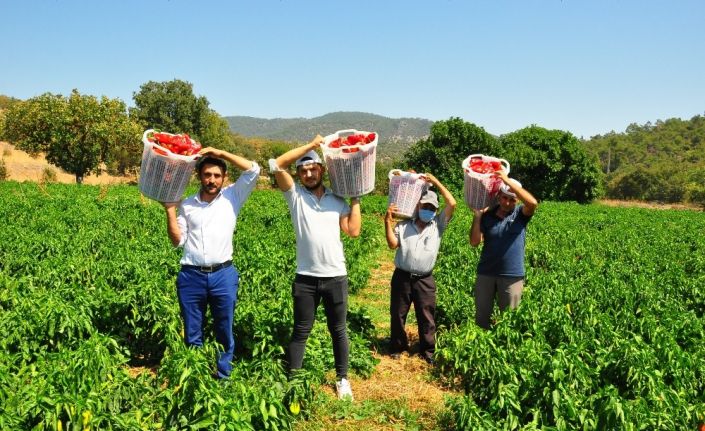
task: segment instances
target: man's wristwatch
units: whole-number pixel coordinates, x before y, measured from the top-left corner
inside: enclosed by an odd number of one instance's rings
[[[269,159],[268,161],[270,174],[271,173],[282,172],[285,170],[279,167],[276,161],[276,159]]]

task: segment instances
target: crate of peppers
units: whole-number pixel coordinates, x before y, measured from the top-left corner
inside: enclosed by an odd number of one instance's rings
[[[497,198],[500,187],[502,184],[502,180],[494,175],[495,172],[504,169],[508,175],[510,169],[510,165],[506,160],[481,154],[472,154],[465,159],[462,163],[462,167],[464,172],[464,185],[463,189],[465,201],[470,208],[481,209],[491,206],[497,203]]]
[[[373,132],[367,132],[350,129],[339,131],[325,137],[321,146],[333,193],[342,197],[356,197],[369,193],[374,189],[375,177],[376,148],[379,136]]]
[[[139,189],[141,193],[150,198],[162,202],[176,202],[180,200],[190,179],[197,161],[200,156],[201,145],[186,134],[173,134],[149,129],[144,132],[142,141],[144,145],[139,181]]]

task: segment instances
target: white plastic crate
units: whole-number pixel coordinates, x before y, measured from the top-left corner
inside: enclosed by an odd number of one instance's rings
[[[154,131],[150,129],[144,132],[142,140],[144,145],[139,181],[139,189],[141,193],[150,198],[162,202],[176,202],[180,200],[186,188],[193,173],[199,155],[185,156],[172,153],[165,148],[147,139],[148,134]]]
[[[377,134],[371,143],[348,146],[343,146],[339,148],[330,148],[329,144],[336,139],[356,134],[367,134],[372,133],[351,129],[339,131],[325,137],[321,146],[333,193],[342,197],[356,197],[369,193],[374,189],[375,177],[376,148],[379,138]]]
[[[397,206],[397,215],[403,217],[410,218],[414,216],[417,205],[422,195],[428,187],[427,181],[423,179],[421,174],[403,171],[398,169],[394,169],[389,172],[389,184],[388,205],[394,202]]]
[[[500,178],[495,177],[493,173],[479,173],[470,169],[470,164],[473,159],[479,159],[486,162],[499,162],[508,174],[510,170],[510,165],[506,160],[480,154],[474,154],[469,156],[461,163],[464,171],[464,186],[463,191],[466,204],[471,208],[480,209],[491,206],[497,203],[497,196],[499,189],[503,182]]]

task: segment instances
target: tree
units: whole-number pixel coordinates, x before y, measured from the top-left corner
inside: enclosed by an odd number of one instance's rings
[[[468,155],[475,153],[493,155],[498,151],[497,140],[482,128],[458,118],[450,118],[449,120],[436,122],[432,125],[429,137],[414,144],[406,152],[403,159],[403,169],[413,169],[420,173],[427,172],[431,173],[441,180],[446,186],[456,191],[461,189],[464,181],[464,175],[461,164]]]
[[[499,140],[502,147],[497,154],[511,162],[510,176],[525,184],[530,191],[539,199],[564,201],[571,200],[583,203],[589,202],[601,196],[603,192],[603,176],[596,158],[588,155],[581,145],[579,140],[568,132],[557,130],[549,130],[536,126],[532,126],[501,136]]]
[[[20,99],[16,99],[16,98],[4,95],[0,95],[0,110],[3,110],[9,108],[20,101]]]
[[[85,175],[92,173],[99,174],[102,170],[102,164],[110,163],[116,149],[127,149],[141,155],[140,136],[139,132],[140,126],[129,119],[124,102],[118,99],[109,99],[103,96],[100,100],[93,96],[83,95],[74,89],[68,98],[48,93],[13,105],[6,113],[4,136],[20,149],[32,154],[45,153],[48,162],[75,175],[77,183],[81,183]]]
[[[637,168],[629,171],[613,179],[610,184],[611,196],[620,199],[626,199],[647,200],[650,195],[657,182],[655,175],[649,171],[644,169]]]
[[[691,200],[697,193],[697,181],[693,182],[686,173],[697,171],[705,167],[705,117],[697,115],[688,120],[672,118],[642,125],[631,123],[623,133],[610,133],[593,137],[581,144],[591,153],[598,155],[602,162],[602,169],[607,175],[607,196],[617,198],[656,200],[666,202],[674,202],[682,199]],[[648,181],[644,184],[637,184],[637,181]],[[637,169],[645,172],[636,174]]]
[[[228,122],[214,111],[208,109],[203,126],[197,136],[199,138],[199,142],[204,146],[212,146],[220,149],[224,144],[232,142],[232,134],[231,134]]]
[[[167,82],[158,82],[150,81],[142,85],[139,92],[134,93],[133,97],[136,107],[130,109],[130,116],[141,124],[146,129],[158,129],[172,133],[187,133],[204,146],[212,146],[220,148],[231,139],[228,123],[214,111],[210,109],[208,100],[203,96],[195,96],[193,92],[193,85],[187,82],[175,79]]]

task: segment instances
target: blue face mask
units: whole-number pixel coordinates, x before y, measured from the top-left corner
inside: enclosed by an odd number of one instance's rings
[[[419,219],[425,223],[429,223],[434,217],[435,215],[435,211],[431,210],[423,209],[419,209],[419,213],[418,215]]]

